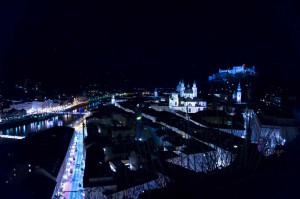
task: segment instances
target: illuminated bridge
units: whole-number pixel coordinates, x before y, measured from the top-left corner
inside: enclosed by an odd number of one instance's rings
[[[60,111],[56,112],[55,111],[51,112],[47,112],[50,114],[54,114],[58,115],[63,114],[78,115],[83,115],[90,114],[90,112],[89,111],[83,112],[79,112],[65,111]]]

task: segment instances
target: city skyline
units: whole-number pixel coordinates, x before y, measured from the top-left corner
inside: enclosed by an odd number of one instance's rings
[[[1,8],[5,21],[0,21],[1,31],[0,64],[1,80],[16,81],[27,78],[42,81],[46,84],[64,87],[71,87],[70,81],[76,85],[85,84],[91,81],[106,84],[110,81],[115,85],[157,86],[170,81],[176,81],[183,78],[202,80],[219,69],[245,63],[250,66],[255,65],[259,74],[267,81],[282,83],[293,86],[288,79],[297,77],[296,67],[299,63],[299,46],[296,26],[299,16],[292,2],[270,3],[269,1],[240,3],[232,5],[228,2],[195,3],[191,4],[162,3],[158,4],[136,3],[131,4],[111,2],[80,4],[73,3],[72,5],[57,2],[43,3],[37,1],[29,3],[25,0],[16,0],[17,4],[10,2],[5,7]]]
[[[293,198],[298,189],[296,182],[299,176],[300,128],[300,90],[297,83],[300,60],[300,11],[295,1],[248,0],[240,2],[216,0],[204,2],[150,1],[89,1],[79,2],[27,0],[3,0],[0,4],[0,191],[3,198],[154,198]]]

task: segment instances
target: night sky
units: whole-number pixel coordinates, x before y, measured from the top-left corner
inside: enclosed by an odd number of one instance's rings
[[[69,87],[94,81],[102,83],[112,82],[116,85],[155,86],[175,86],[180,79],[203,81],[220,68],[224,68],[245,63],[250,66],[255,65],[259,75],[269,82],[279,82],[289,85],[298,81],[300,46],[300,10],[295,1],[275,1],[271,0],[259,1],[240,1],[236,2],[216,0],[194,3],[175,3],[178,1],[147,1],[126,2],[122,1],[87,1],[77,2],[26,0],[2,0],[0,4],[0,77],[2,81],[17,81],[22,82],[26,77],[53,86]]]

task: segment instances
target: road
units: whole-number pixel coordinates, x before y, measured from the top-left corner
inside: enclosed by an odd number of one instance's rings
[[[84,198],[83,191],[83,179],[85,163],[85,157],[83,147],[83,120],[82,121],[77,123],[72,127],[75,128],[75,137],[73,142],[71,148],[70,158],[68,160],[66,169],[64,175],[64,181],[61,185],[63,189],[61,198],[70,199],[77,199]],[[86,128],[84,130],[86,133]]]

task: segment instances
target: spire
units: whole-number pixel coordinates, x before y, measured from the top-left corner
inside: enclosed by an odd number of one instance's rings
[[[194,79],[193,87],[196,87],[196,83]]]
[[[190,88],[190,84],[188,82],[187,88]]]
[[[239,82],[237,90],[237,96],[236,101],[237,103],[241,103],[241,99],[242,95],[241,90],[240,82]]]
[[[241,91],[241,89],[240,82],[239,82],[237,91]]]

